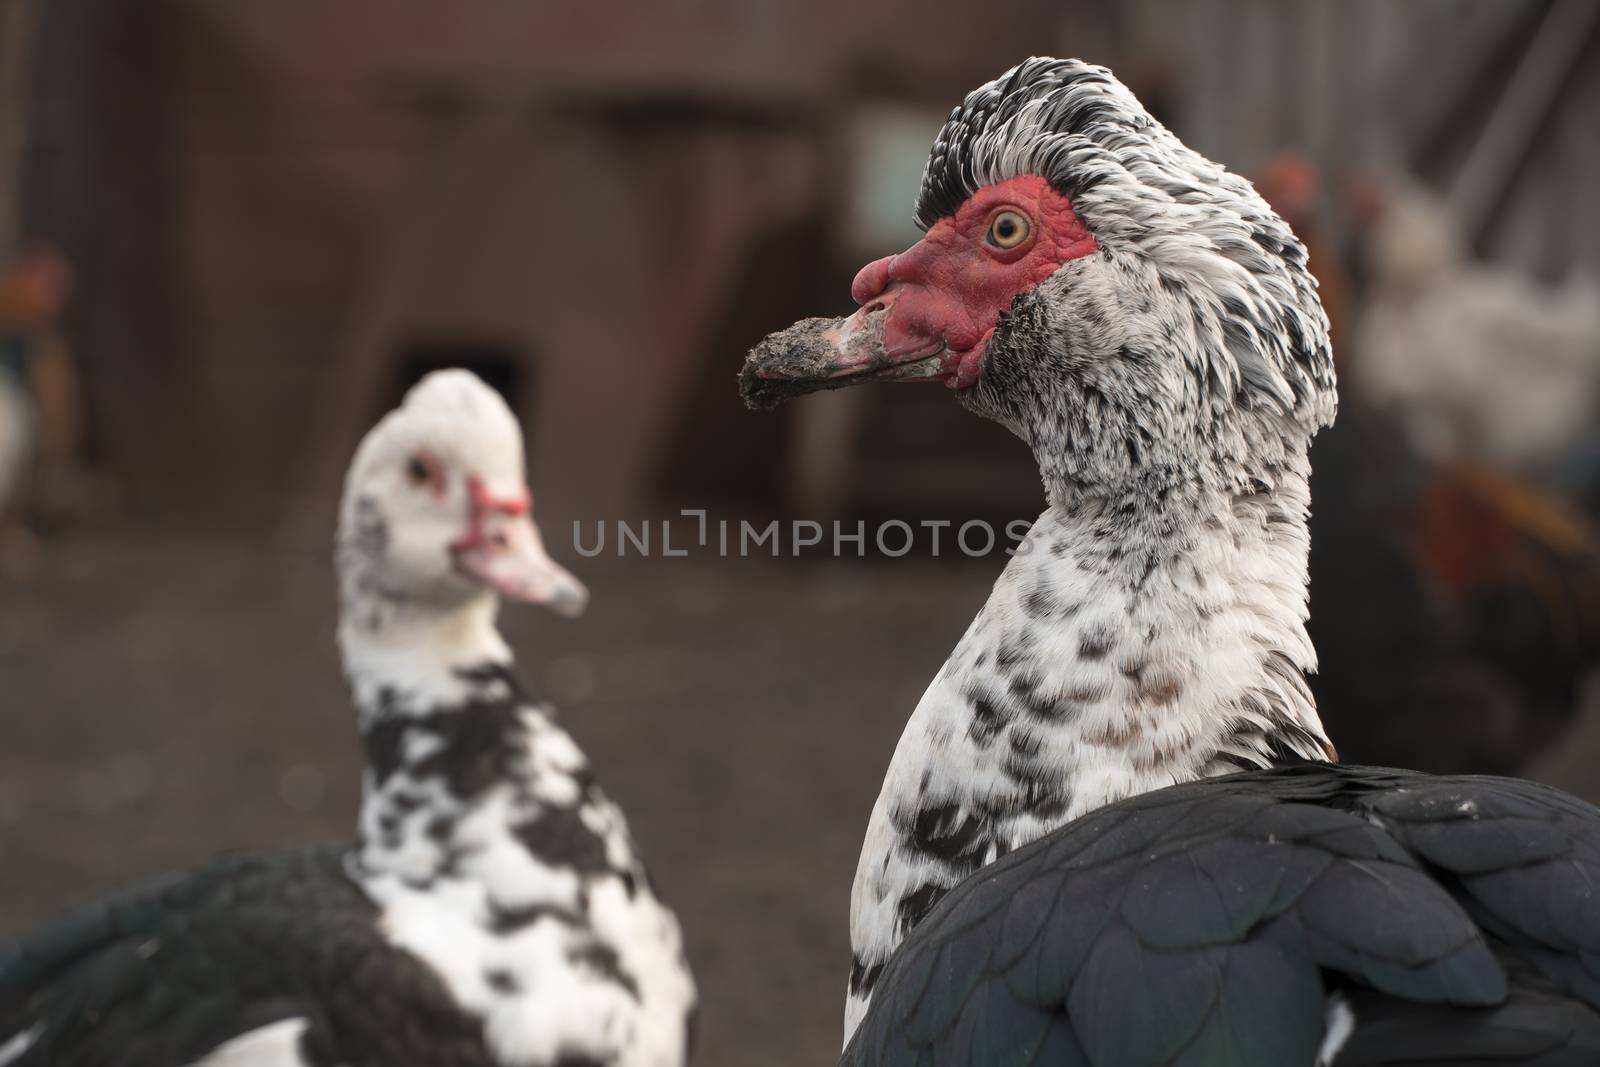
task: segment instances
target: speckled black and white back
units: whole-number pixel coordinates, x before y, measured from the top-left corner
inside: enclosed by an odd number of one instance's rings
[[[389,692],[366,735],[369,769],[360,845],[348,870],[379,908],[388,939],[430,965],[463,1008],[482,1019],[486,1043],[497,1062],[534,1064],[589,1063],[677,1066],[686,1059],[694,994],[675,917],[655,896],[620,809],[601,791],[583,754],[544,704],[525,698],[502,665],[460,669],[460,700],[436,705],[418,693]]]

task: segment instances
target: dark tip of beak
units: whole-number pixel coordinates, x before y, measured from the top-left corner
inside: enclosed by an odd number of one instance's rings
[[[586,588],[576,583],[559,588],[551,600],[550,607],[557,615],[566,618],[576,618],[582,615],[587,608],[589,596]]]
[[[835,358],[835,347],[824,336],[830,328],[838,326],[839,319],[812,318],[803,320],[784,330],[771,334],[756,345],[748,355],[739,376],[740,395],[751,410],[769,410],[794,397],[845,383],[828,378],[829,367]]]

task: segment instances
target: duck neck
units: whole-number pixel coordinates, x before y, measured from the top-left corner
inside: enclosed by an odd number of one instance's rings
[[[1118,799],[1179,782],[1287,761],[1335,758],[1304,676],[1316,666],[1307,630],[1308,468],[1304,455],[1250,492],[1233,492],[1200,483],[1175,483],[1157,495],[1080,495],[1056,502],[1041,516],[909,720],[879,798],[867,850],[916,856],[918,827],[941,824],[952,811],[972,820],[973,840],[989,843],[962,858],[968,869],[949,871],[952,879],[1077,817]]]
[[[1306,631],[1309,465],[1304,449],[1243,492],[1177,479],[1115,493],[1052,488],[1050,507],[1041,516],[907,723],[871,818],[852,893],[851,926],[854,957],[846,1019],[847,1035],[862,1017],[877,976],[899,942],[950,888],[993,860],[1115,800],[1172,784],[1285,761],[1334,758],[1304,678],[1316,662]]]
[[[364,877],[392,875],[411,885],[425,885],[441,874],[459,874],[470,836],[510,836],[512,828],[488,817],[497,796],[528,793],[539,777],[531,754],[531,730],[547,721],[541,712],[527,706],[511,671],[512,655],[495,627],[496,598],[487,594],[449,607],[346,595],[339,634],[344,665],[357,707],[366,760],[356,862]]]
[[[1175,782],[1291,759],[1334,758],[1304,676],[1315,669],[1315,654],[1307,633],[1309,463],[1303,453],[1242,489],[1175,479],[1125,492],[1052,494],[1052,500],[935,685],[948,691],[917,710],[938,716],[954,690],[972,710],[965,733],[976,757],[984,739],[1007,748],[1000,777],[1051,795],[1036,800],[1051,826],[1128,795]]]
[[[497,629],[498,597],[486,592],[458,602],[445,604],[404,600],[347,587],[342,598],[339,644],[345,672],[365,731],[369,720],[407,714],[421,714],[458,705],[478,694],[480,688],[470,679],[488,668],[509,669],[514,657]]]

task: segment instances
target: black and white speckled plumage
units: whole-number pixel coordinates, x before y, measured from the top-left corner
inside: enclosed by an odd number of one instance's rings
[[[1180,144],[1106,70],[1074,61],[1031,59],[973,94],[952,114],[929,159],[916,213],[928,228],[984,187],[1029,174],[1045,178],[1097,242],[1011,302],[984,346],[978,380],[958,394],[967,408],[1007,425],[1034,450],[1050,505],[907,722],[870,820],[851,897],[852,962],[845,1025],[849,1063],[1305,1063],[1340,1050],[1338,1064],[1385,1062],[1386,1048],[1421,1062],[1448,1062],[1476,1046],[1493,1062],[1593,1063],[1600,1042],[1595,983],[1583,962],[1598,944],[1589,911],[1556,921],[1548,913],[1566,893],[1591,894],[1600,812],[1527,784],[1339,768],[1305,680],[1316,658],[1306,633],[1310,439],[1333,418],[1337,398],[1326,323],[1300,243],[1246,182]],[[1507,890],[1489,905],[1466,883],[1478,876]],[[1432,814],[1414,806],[1425,797],[1462,806]],[[1439,986],[1449,970],[1474,988]]]
[[[476,586],[463,591],[442,544],[459,530],[459,518],[438,527],[430,494],[393,486],[409,456],[423,450],[435,465],[472,474],[490,497],[517,498],[524,485],[521,431],[501,400],[475,379],[462,375],[431,377],[388,426],[380,425],[361,447],[347,482],[339,547],[342,655],[357,705],[367,760],[358,847],[349,860],[350,873],[379,907],[384,934],[433,968],[464,1011],[481,1021],[486,1045],[495,1061],[512,1064],[678,1065],[685,1060],[694,994],[675,917],[654,896],[620,810],[598,787],[585,757],[546,703],[523,694],[510,673],[511,655],[494,626],[497,598]],[[468,491],[450,481],[442,490],[445,500]]]
[[[585,757],[546,704],[522,692],[511,674],[511,654],[494,626],[498,597],[460,569],[462,527],[492,521],[474,510],[480,497],[510,500],[523,491],[521,434],[504,402],[469,374],[433,374],[365,440],[348,477],[339,540],[341,656],[354,694],[366,760],[358,842],[351,848],[244,856],[131,890],[45,927],[0,958],[0,1065],[119,1065],[134,1067],[377,1067],[396,1063],[515,1067],[677,1067],[685,1062],[695,996],[674,915],[655,897],[619,809],[598,787]],[[522,504],[503,540],[529,549],[569,604],[581,599],[581,587],[545,558]]]
[[[1310,432],[1332,421],[1337,402],[1326,320],[1300,242],[1246,180],[1192,151],[1155,120],[1108,70],[1078,61],[1035,58],[970,94],[941,130],[925,171],[916,217],[924,227],[949,213],[980,187],[1023,175],[1039,175],[1070,200],[1075,213],[1097,239],[1098,254],[1068,262],[1038,288],[1019,297],[988,344],[983,377],[964,399],[977,411],[1009,425],[1039,451],[1048,491],[1072,495],[1136,477],[1146,487],[1203,472],[1244,492],[1261,470],[1295,460]]]
[[[674,916],[656,898],[619,808],[601,791],[584,756],[545,705],[522,694],[505,664],[492,662],[454,671],[464,690],[459,699],[438,706],[412,692],[379,688],[379,706],[367,710],[364,738],[368,764],[360,843],[349,861],[349,872],[381,909],[387,936],[432,967],[465,1011],[483,1020],[485,1038],[497,1063],[679,1064],[686,1056],[693,993]]]

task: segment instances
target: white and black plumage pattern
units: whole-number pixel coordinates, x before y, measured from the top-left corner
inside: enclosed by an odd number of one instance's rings
[[[1315,662],[1304,628],[1304,585],[1251,582],[1251,575],[1290,573],[1305,562],[1305,534],[1261,501],[1228,513],[1172,555],[1173,567],[1146,577],[1138,540],[1095,531],[1102,522],[1114,528],[1116,513],[1054,507],[1042,515],[969,629],[919,702],[894,755],[869,824],[852,892],[850,1006],[847,1027],[860,1017],[882,964],[942,895],[980,867],[1111,801],[1186,780],[1294,759],[1324,759],[1332,753],[1301,672]]]
[[[1081,463],[1061,472],[1045,469],[1047,491],[1107,481],[1135,470],[1147,479],[1159,467],[1193,468],[1197,459],[1217,458],[1238,474],[1258,463],[1256,434],[1282,435],[1280,429],[1240,415],[1280,415],[1294,420],[1294,438],[1332,422],[1337,404],[1328,326],[1300,241],[1246,180],[1192,150],[1153,118],[1109,70],[1079,61],[1032,58],[970,94],[942,128],[926,166],[915,215],[923,228],[951,213],[980,187],[1035,174],[1065,196],[1098,242],[1098,255],[1072,260],[1010,308],[989,344],[983,380],[962,398],[971,407],[1010,426],[1039,450],[1093,447]],[[1008,368],[1007,349],[1027,360]]]
[[[361,848],[350,871],[382,909],[389,937],[434,967],[463,1007],[483,1018],[486,1040],[501,1063],[677,1064],[684,1061],[693,996],[676,920],[655,898],[620,811],[599,789],[582,753],[542,706],[522,699],[502,667],[493,663],[458,672],[467,690],[465,700],[443,707],[405,706],[403,696],[390,692],[365,733],[369,779]]]
[[[1005,424],[1032,447],[1050,504],[906,724],[870,819],[852,891],[846,1062],[1092,1064],[1600,1063],[1596,894],[1600,811],[1572,798],[1520,782],[1339,767],[1304,677],[1317,663],[1306,631],[1310,440],[1336,411],[1327,326],[1301,244],[1247,183],[1179,143],[1106,70],[1074,61],[1031,59],[975,93],[952,115],[930,157],[917,210],[928,240],[857,277],[858,313],[844,324],[804,322],[757,347],[740,379],[748,397],[779,396],[878,378],[897,367],[890,332],[908,361],[945,345],[958,368],[980,359],[977,377],[945,370],[965,407]],[[984,220],[1008,209],[1040,229],[1062,218],[1088,229],[1092,244],[1063,227],[1074,250],[1017,290],[1006,271],[1052,241],[1012,259],[984,245]],[[1013,295],[975,347],[959,330],[986,285]],[[1070,204],[1032,214],[1032,176]]]
[[[582,587],[546,557],[527,511],[520,429],[501,399],[463,371],[431,375],[364,441],[348,477],[339,541],[342,654],[355,697],[366,759],[359,840],[354,847],[245,856],[147,885],[89,906],[31,935],[0,957],[0,1063],[10,1067],[116,1064],[132,1067],[359,1067],[402,1063],[544,1067],[677,1067],[685,1061],[695,997],[674,915],[655,898],[620,811],[599,789],[584,756],[544,703],[520,691],[494,623],[498,591],[571,610],[582,604]]]

